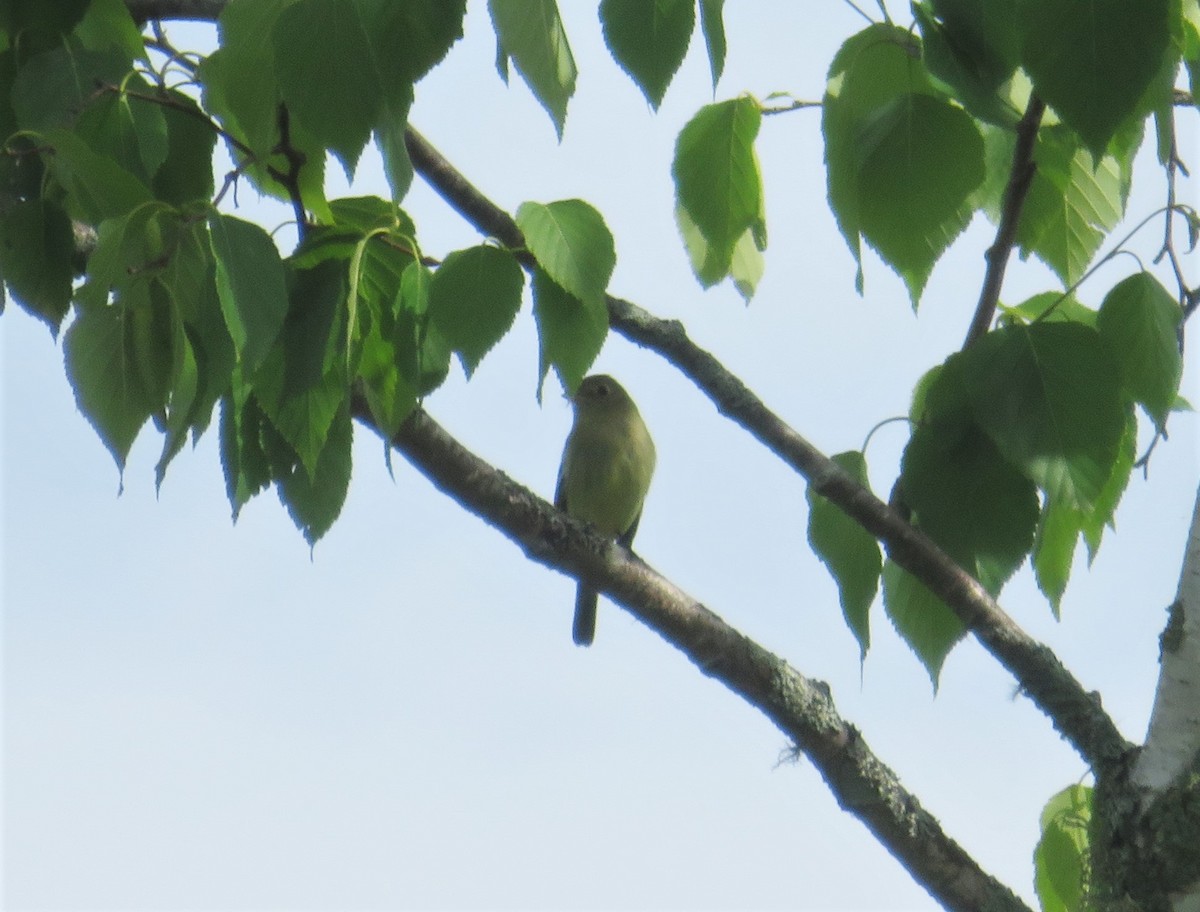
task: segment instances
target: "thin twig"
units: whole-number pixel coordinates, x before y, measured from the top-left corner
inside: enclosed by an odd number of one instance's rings
[[[1033,154],[1039,128],[1045,109],[1045,103],[1035,95],[1031,97],[1025,113],[1016,128],[1016,141],[1008,180],[1003,197],[1002,211],[994,242],[984,255],[987,265],[979,299],[963,345],[963,349],[978,341],[989,330],[998,305],[1006,267],[1016,242],[1021,213],[1036,171],[1036,165]]]

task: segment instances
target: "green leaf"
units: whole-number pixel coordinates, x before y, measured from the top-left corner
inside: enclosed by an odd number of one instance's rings
[[[139,205],[152,199],[148,187],[110,159],[94,152],[77,136],[64,130],[52,130],[43,135],[55,153],[49,158],[49,169],[57,181],[68,193],[67,208],[70,213],[91,224],[98,224],[105,219],[123,216]]]
[[[1095,557],[1100,546],[1105,526],[1115,526],[1115,511],[1128,484],[1137,457],[1137,422],[1132,406],[1125,409],[1125,426],[1112,470],[1100,493],[1091,512],[1081,518],[1082,529],[1089,553],[1089,564]]]
[[[1042,813],[1041,824],[1042,834],[1034,853],[1035,867],[1035,888],[1044,912],[1084,912],[1089,880],[1090,854],[1090,823],[1092,815],[1092,788],[1073,784],[1051,798]]]
[[[98,226],[95,247],[88,258],[86,282],[76,291],[76,300],[81,308],[106,306],[111,296],[127,290],[148,272],[148,264],[162,254],[153,240],[161,239],[157,226],[150,227],[154,219],[148,207],[141,207],[121,217],[104,220]]]
[[[250,373],[259,365],[275,341],[284,322],[289,307],[282,260],[270,236],[256,225],[218,213],[209,218],[212,251],[216,266],[217,287],[223,313],[240,362]]]
[[[280,94],[275,75],[274,43],[270,40],[277,18],[296,0],[257,0],[257,2],[229,3],[223,7],[219,19],[220,47],[203,61],[198,72],[204,91],[206,109],[216,114],[230,130],[249,145],[256,156],[265,159],[278,142],[278,108]]]
[[[703,280],[729,271],[735,246],[749,229],[762,238],[759,249],[765,248],[765,230],[762,182],[753,144],[761,123],[761,110],[755,99],[743,97],[703,107],[682,129],[677,139],[672,170],[678,203],[709,246]]]
[[[86,14],[75,28],[75,34],[86,48],[98,51],[116,50],[128,61],[147,58],[140,27],[133,19],[127,6],[120,0],[90,0]]]
[[[965,627],[947,605],[930,591],[918,580],[894,562],[886,560],[882,572],[883,596],[886,613],[899,634],[916,654],[926,669],[936,691],[942,666],[951,649],[966,633]]]
[[[381,91],[380,78],[374,66],[368,39],[355,5],[341,0],[299,0],[281,11],[272,31],[275,65],[280,90],[291,114],[319,143],[329,147],[342,162],[348,178],[352,176],[356,163],[377,119]]]
[[[7,284],[10,292],[19,305],[49,326],[55,335],[68,311],[72,294],[74,241],[70,218],[53,202],[41,200],[19,201],[0,216],[0,280]]]
[[[60,0],[48,3],[41,0],[27,0],[27,2],[10,2],[0,6],[0,26],[12,36],[24,32],[33,32],[33,37],[54,38],[70,32],[83,16],[88,6],[88,0]]]
[[[1098,313],[1080,302],[1072,295],[1065,295],[1060,292],[1042,292],[1015,306],[1002,308],[1005,319],[1011,323],[1027,324],[1040,321],[1051,322],[1077,322],[1092,328],[1096,327]]]
[[[726,53],[726,39],[723,18],[723,10],[724,0],[700,0],[700,21],[705,40],[712,78],[713,88],[715,90],[723,72]]]
[[[605,292],[615,264],[615,251],[612,236],[599,212],[584,201],[573,199],[547,203],[524,202],[517,210],[516,222],[524,236],[527,247],[550,278],[570,294],[586,302],[595,310],[603,311]]]
[[[1032,546],[1039,513],[1037,493],[1033,483],[1004,458],[992,442],[965,413],[930,421],[916,429],[906,448],[902,463],[902,483],[906,502],[915,512],[918,526],[995,596],[1020,565]],[[958,371],[942,371],[939,382],[955,381]],[[937,397],[937,392],[930,390],[926,397]]]
[[[1096,157],[1100,157],[1124,120],[1133,114],[1157,72],[1170,39],[1170,0],[1143,0],[1134,4],[1120,0],[1060,0],[1051,4],[1040,0],[1018,0],[1015,21],[1022,37],[1022,63],[1032,77],[1036,91],[1082,139]]]
[[[574,391],[598,355],[608,330],[608,314],[602,303],[584,301],[562,288],[542,268],[535,268],[532,283],[534,315],[538,326],[540,348],[539,393],[549,368],[554,367],[565,389]]]
[[[406,0],[400,4],[393,0],[354,0],[372,51],[374,65],[379,73],[386,92],[394,101],[396,93],[418,81],[444,57],[456,41],[462,37],[466,0]]]
[[[753,229],[746,232],[734,247],[729,273],[736,289],[747,304],[752,298],[764,273],[765,265],[763,255],[754,237]]]
[[[1019,39],[1015,24],[1015,0],[930,0],[929,4],[914,3],[914,13],[921,28],[924,58],[931,74],[953,87],[956,95],[971,112],[980,118],[1007,126],[1015,124],[1020,115],[1000,97],[1001,86],[1012,76],[1019,59]]]
[[[931,93],[933,88],[920,60],[920,51],[912,35],[906,29],[880,24],[871,26],[848,39],[839,50],[831,65],[822,106],[822,133],[825,140],[828,198],[838,224],[858,267],[856,286],[861,294],[862,284],[860,236],[862,230],[859,209],[860,134],[865,124],[898,97],[908,93]]]
[[[235,523],[244,504],[268,486],[272,477],[271,466],[261,441],[262,429],[269,423],[244,384],[237,383],[232,392],[221,398],[220,423],[220,448],[227,493]]]
[[[363,339],[362,352],[357,372],[363,383],[363,391],[379,432],[388,440],[392,439],[405,419],[417,405],[417,391],[401,371],[397,350],[390,331],[385,332],[375,323]]]
[[[1041,487],[1051,499],[1067,503],[1086,513],[1093,511],[1114,467],[1125,421],[1116,371],[1096,331],[1080,324],[1046,322],[1027,327],[1015,326],[994,330],[969,349],[964,356],[964,380],[973,405],[975,419],[997,445],[1001,453]]]
[[[78,407],[96,431],[122,472],[128,454],[139,432],[156,406],[143,384],[138,358],[140,354],[134,338],[135,317],[130,308],[120,305],[84,309],[66,331],[64,345],[67,376],[73,388]]]
[[[654,109],[658,108],[673,77],[683,62],[695,23],[695,0],[601,0],[599,11],[605,41],[615,60],[633,79]]]
[[[391,334],[396,353],[396,360],[403,377],[418,396],[425,396],[442,384],[448,374],[451,350],[438,328],[428,319],[429,293],[432,280],[430,271],[419,262],[413,261],[404,271],[392,308],[394,323]]]
[[[469,378],[483,357],[510,328],[520,307],[525,275],[512,254],[491,246],[483,245],[449,254],[433,275],[429,289],[428,317],[458,355]]]
[[[99,95],[82,113],[75,124],[75,132],[93,153],[110,158],[148,187],[167,155],[168,145],[166,121],[162,105],[132,96],[128,92],[153,97],[155,91],[138,74],[131,74],[124,82],[122,92],[106,92]],[[211,163],[206,166],[211,173]]]
[[[374,129],[374,134],[384,165],[385,174],[392,192],[392,200],[397,203],[405,197],[412,183],[414,171],[405,140],[408,114],[413,98],[410,88],[407,97],[386,99],[381,106],[380,115]]]
[[[285,174],[293,167],[281,148],[280,109],[281,93],[275,74],[276,65],[273,44],[269,39],[279,15],[297,0],[255,0],[251,2],[225,4],[219,20],[221,47],[202,61],[197,74],[204,88],[204,108],[221,120],[226,129],[249,148],[251,156],[235,155],[244,173],[258,189],[277,198],[290,201],[289,189],[273,179],[267,165]],[[298,182],[305,207],[321,222],[332,221],[324,195],[324,170],[327,149],[300,122],[289,122],[289,146],[301,158]]]
[[[308,473],[295,464],[288,470],[278,473],[277,488],[282,503],[310,546],[314,545],[332,526],[343,507],[348,490],[352,469],[352,448],[353,424],[347,403],[343,402],[329,427],[327,436],[313,472]]]
[[[972,118],[963,110],[925,94],[900,95],[871,118],[864,119],[858,139],[857,208],[861,231],[867,240],[904,279],[915,307],[936,260],[968,224],[972,213],[967,200],[985,178],[984,141]]]
[[[488,7],[503,57],[512,59],[518,71],[549,115],[561,141],[568,103],[575,90],[577,69],[555,0],[488,0]]]
[[[809,506],[808,540],[819,559],[825,564],[838,587],[843,616],[860,647],[860,657],[864,659],[870,644],[869,611],[878,589],[883,562],[879,545],[875,538],[830,501],[816,493],[811,485],[806,489]],[[868,486],[866,462],[862,452],[853,451],[834,455],[832,460],[863,485]]]
[[[1178,303],[1151,274],[1142,271],[1118,283],[1106,296],[1099,311],[1098,326],[1100,336],[1120,371],[1122,384],[1132,398],[1144,407],[1160,430],[1164,429],[1167,417],[1174,405],[1182,373],[1182,357],[1179,330],[1182,314]]]
[[[12,107],[20,127],[38,132],[71,126],[79,115],[92,101],[98,85],[118,84],[129,69],[129,59],[120,52],[112,50],[96,51],[86,48],[73,36],[65,43],[36,55],[24,62],[16,74],[11,93]]]
[[[165,97],[170,103],[161,108],[165,119],[167,146],[166,158],[153,177],[152,187],[157,198],[177,206],[194,201],[208,201],[214,196],[213,157],[217,134],[201,115],[200,109],[192,99],[177,90],[167,90]]]
[[[1050,499],[1043,510],[1033,548],[1032,563],[1037,585],[1050,602],[1055,618],[1059,620],[1061,600],[1069,580],[1081,528],[1080,512],[1069,505]]]
[[[335,262],[328,262],[296,273],[290,289],[290,303],[286,318],[276,341],[253,376],[254,395],[273,426],[297,455],[310,477],[315,478],[320,455],[324,447],[331,423],[348,396],[348,386],[341,364],[338,328],[344,324],[339,319],[346,292],[344,270]]]
[[[1034,253],[1056,272],[1065,284],[1072,284],[1081,278],[1107,232],[1119,222],[1125,209],[1121,168],[1114,158],[1106,157],[1093,164],[1090,153],[1075,146],[1072,137],[1060,127],[1041,130],[1034,156],[1037,166],[1018,229],[1017,240],[1024,255]]]

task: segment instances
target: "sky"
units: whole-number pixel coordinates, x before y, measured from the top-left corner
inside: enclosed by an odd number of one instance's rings
[[[625,612],[602,599],[596,644],[585,652],[570,642],[573,581],[527,560],[507,539],[445,497],[397,456],[389,476],[380,439],[356,426],[354,477],[341,519],[311,553],[272,492],[257,497],[232,525],[213,430],[177,458],[156,495],[153,472],[161,441],[147,430],[132,451],[124,479],[74,403],[57,344],[43,326],[12,306],[1,319],[3,580],[3,906],[15,909],[678,909],[930,910],[938,907],[858,821],[841,811],[816,772],[769,722]],[[979,217],[937,268],[916,314],[900,281],[868,254],[864,296],[854,292],[854,265],[826,204],[818,111],[766,118],[758,140],[771,234],[764,280],[748,307],[728,284],[706,292],[694,282],[672,218],[671,152],[679,128],[714,95],[699,35],[657,114],[606,53],[592,4],[561,3],[581,75],[562,141],[523,84],[498,79],[486,3],[470,0],[465,37],[419,86],[411,122],[483,191],[511,212],[524,200],[587,199],[605,215],[619,255],[610,290],[665,318],[675,318],[797,430],[828,453],[858,448],[877,422],[906,413],[913,383],[962,344],[994,228]],[[948,657],[937,694],[876,603],[866,664],[840,615],[835,586],[807,546],[804,482],[727,420],[669,364],[612,334],[594,368],[617,376],[635,398],[658,446],[658,468],[638,534],[638,554],[733,625],[828,686],[842,715],[981,865],[1032,903],[1032,856],[1042,804],[1087,771],[988,653],[968,639]],[[1144,477],[1135,477],[1093,566],[1080,554],[1057,622],[1025,568],[1002,594],[1001,605],[1101,697],[1126,737],[1142,740],[1156,685],[1158,637],[1175,592],[1197,477],[1196,417],[1178,414]],[[425,405],[477,454],[549,498],[571,414],[552,377],[537,403],[537,337],[527,301],[513,329],[467,381],[458,367]],[[783,91],[816,100],[837,45],[865,23],[847,4],[728,4],[729,59],[715,98]],[[437,257],[480,238],[418,180],[405,202],[426,252]],[[889,491],[905,436],[901,423],[874,434],[867,455],[876,491]],[[1129,211],[1135,220],[1161,205],[1166,191],[1150,150],[1140,161]],[[1003,299],[1010,304],[1057,285],[1039,263],[1013,261]],[[242,187],[236,214],[275,228],[290,214]],[[388,195],[376,156],[365,155],[351,192]],[[1092,306],[1133,264],[1121,257],[1080,293]],[[176,43],[203,47],[212,29],[169,25]],[[1148,262],[1162,238],[1156,227],[1133,242]],[[1183,393],[1198,402],[1196,357],[1189,355]]]

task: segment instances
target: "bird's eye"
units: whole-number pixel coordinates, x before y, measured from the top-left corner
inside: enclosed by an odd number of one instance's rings
[[[596,391],[599,396],[603,397],[608,395],[610,391],[609,387],[606,383],[601,383],[597,385]]]

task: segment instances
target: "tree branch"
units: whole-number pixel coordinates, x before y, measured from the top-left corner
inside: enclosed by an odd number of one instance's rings
[[[407,419],[391,443],[440,490],[511,538],[531,559],[594,584],[688,656],[703,673],[718,680],[764,713],[815,765],[843,808],[860,819],[886,848],[939,903],[952,910],[1027,910],[1013,893],[981,869],[872,752],[858,731],[839,716],[826,684],[805,677],[691,598],[629,551],[570,518],[466,449],[420,408]],[[355,400],[355,417],[378,433],[364,401]]]
[[[997,307],[1007,264],[1015,244],[1021,213],[1036,171],[1033,153],[1041,121],[1045,111],[1045,103],[1034,94],[1030,100],[1024,115],[1016,128],[1016,139],[1010,171],[1003,198],[1002,211],[994,242],[985,255],[987,265],[979,300],[962,348],[970,346],[988,332]]]
[[[1098,697],[1085,691],[1049,648],[1028,636],[1000,607],[979,582],[960,568],[947,554],[769,410],[763,402],[711,354],[692,343],[680,322],[660,320],[631,302],[609,296],[607,300],[611,326],[627,338],[662,355],[693,381],[714,403],[722,414],[736,422],[805,478],[817,492],[834,503],[887,546],[890,557],[945,601],[994,657],[1015,676],[1022,689],[1050,719],[1056,728],[1099,774],[1130,748],[1101,706]],[[470,184],[422,136],[410,127],[405,141],[415,169],[453,207],[480,231],[513,248],[523,248],[524,241],[513,219]]]
[[[125,5],[136,22],[141,24],[151,20],[160,19],[187,20],[215,22],[229,0],[125,0]]]

